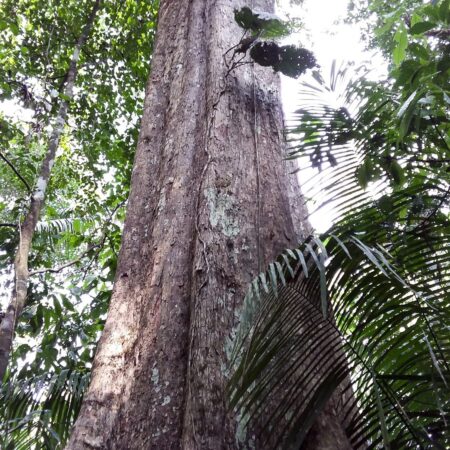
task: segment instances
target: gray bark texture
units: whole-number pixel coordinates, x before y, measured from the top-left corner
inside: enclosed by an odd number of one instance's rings
[[[19,242],[14,261],[14,285],[11,300],[0,323],[0,381],[3,379],[9,360],[16,325],[26,303],[29,277],[28,262],[34,233],[40,214],[45,203],[45,196],[56,154],[66,121],[68,112],[69,102],[73,95],[73,90],[77,74],[78,63],[80,52],[89,36],[99,8],[101,0],[95,0],[85,25],[76,43],[74,50],[66,75],[66,79],[63,89],[64,99],[61,100],[49,140],[47,151],[42,162],[36,187],[31,196],[29,208],[22,224],[19,224]]]
[[[297,244],[299,237],[309,231],[297,182],[283,156],[283,119],[279,96],[279,80],[270,69],[245,65],[227,74],[224,54],[241,39],[242,31],[234,22],[233,9],[247,5],[269,12],[273,6],[270,0],[256,0],[251,4],[236,0],[161,0],[158,29],[133,173],[127,215],[115,283],[106,325],[95,356],[91,383],[67,448],[71,450],[88,449],[237,449],[235,424],[228,411],[224,392],[226,364],[225,339],[236,321],[236,314],[249,283],[280,251]]]

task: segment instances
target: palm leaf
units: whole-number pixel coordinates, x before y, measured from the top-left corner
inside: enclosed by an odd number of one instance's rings
[[[0,408],[0,440],[1,448],[14,448],[15,450],[35,448],[63,448],[69,436],[70,430],[77,416],[89,378],[89,374],[63,369],[57,374],[45,374],[25,379],[13,378],[7,381],[2,385]]]
[[[294,252],[286,252],[281,259],[288,259],[295,272],[293,277],[284,262],[279,262],[285,272],[286,285],[279,284],[276,295],[271,283],[269,293],[262,292],[260,300],[237,330],[232,358],[233,375],[230,381],[231,403],[251,425],[261,431],[261,438],[276,446],[285,440],[298,443],[333,392],[351,374],[353,387],[349,396],[359,407],[347,419],[347,432],[354,446],[374,448],[388,436],[395,442],[403,433],[408,441],[424,446],[430,445],[428,429],[449,416],[450,393],[446,381],[449,377],[450,344],[447,330],[441,331],[442,324],[449,324],[448,298],[439,297],[441,305],[417,297],[416,286],[408,283],[407,272],[395,267],[393,259],[386,255],[382,258],[379,249],[365,244],[358,238],[342,235],[324,244],[331,261],[326,270],[327,289],[332,300],[334,315],[324,316],[320,293],[320,267],[317,260],[307,255],[310,276],[306,279],[301,262],[292,263]],[[274,424],[283,423],[281,434],[275,442]],[[248,308],[255,297],[249,294],[243,310]],[[363,293],[355,291],[355,285],[368,287]],[[386,421],[385,434],[380,426],[380,416]],[[429,392],[435,392],[440,401],[429,399]],[[430,272],[427,282],[434,283],[436,275]],[[317,244],[306,243],[317,252],[321,249]],[[449,439],[441,426],[441,439]],[[286,416],[293,417],[284,424]],[[421,374],[418,380],[414,379],[415,374]]]

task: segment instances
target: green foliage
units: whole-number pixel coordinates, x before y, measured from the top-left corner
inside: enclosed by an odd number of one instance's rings
[[[278,63],[279,59],[280,47],[274,42],[258,42],[250,48],[250,55],[253,60],[257,63],[262,66],[273,66]]]
[[[376,0],[372,1],[364,0],[352,0],[349,5],[349,21],[363,23],[365,27],[363,38],[367,39],[368,47],[380,49],[389,59],[394,52],[401,55],[402,50],[405,46],[405,38],[409,35],[424,41],[428,36],[444,40],[448,39],[450,7],[447,0],[441,0],[434,2],[424,2],[420,0],[408,0],[396,1]]]
[[[131,171],[155,31],[158,1],[105,2],[100,9],[90,37],[81,52],[73,99],[70,103],[68,119],[53,168],[44,208],[34,236],[29,263],[31,275],[27,303],[18,324],[9,372],[5,381],[15,395],[3,391],[0,412],[2,448],[54,448],[62,446],[76,415],[81,396],[71,399],[68,384],[60,391],[40,390],[38,379],[45,380],[44,384],[65,373],[87,376],[97,341],[103,327],[114,278]],[[0,116],[0,151],[32,188],[36,183],[39,169],[48,144],[48,133],[60,103],[71,54],[92,6],[92,1],[70,2],[25,0],[18,2],[6,0],[0,6],[0,100],[3,112]],[[0,158],[0,223],[12,226],[0,226],[0,254],[1,310],[9,300],[12,261],[18,242],[17,225],[22,222],[29,205],[29,193],[24,183],[4,161]],[[22,395],[19,386],[27,384],[28,390]],[[48,399],[59,396],[55,403]],[[54,415],[63,414],[63,421]]]
[[[299,447],[310,426],[337,387],[344,390],[345,427],[355,447],[444,448],[449,446],[448,423],[450,419],[449,370],[449,189],[448,159],[450,140],[448,117],[450,48],[446,39],[449,22],[449,0],[424,5],[416,0],[396,3],[375,0],[366,11],[378,13],[375,42],[393,57],[391,77],[384,83],[371,83],[364,79],[347,87],[344,104],[339,109],[317,101],[298,110],[295,123],[290,125],[290,158],[306,157],[326,180],[326,201],[333,201],[340,219],[327,234],[310,238],[296,248],[285,252],[250,286],[240,324],[233,341],[230,399],[243,418],[263,431],[260,437],[274,444],[288,441]],[[1,448],[62,448],[79,409],[98,337],[103,327],[116,266],[133,155],[156,22],[157,2],[105,2],[86,48],[80,54],[80,69],[65,131],[56,160],[45,206],[33,244],[30,262],[32,276],[26,308],[19,322],[11,366],[0,394]],[[30,1],[4,1],[0,7],[0,101],[22,106],[21,119],[6,113],[0,115],[0,149],[29,185],[33,186],[48,141],[47,132],[59,105],[70,54],[90,7],[89,2]],[[295,77],[316,64],[309,51],[262,40],[284,36],[290,27],[274,16],[244,8],[234,13],[237,23],[253,38],[246,50],[256,62]],[[29,199],[25,184],[4,161],[0,161],[0,223],[14,226],[0,226],[0,277],[10,275],[12,257],[18,242],[17,225],[22,219]],[[317,72],[314,81],[303,86],[314,96],[336,90],[347,70],[333,68],[328,86]]]
[[[446,448],[450,438],[446,424],[450,415],[450,392],[448,387],[450,350],[448,337],[450,270],[448,261],[449,231],[448,214],[426,210],[414,201],[421,191],[424,203],[435,202],[432,195],[425,197],[420,187],[374,201],[363,202],[351,213],[346,215],[330,230],[317,238],[310,238],[296,249],[285,251],[267,271],[252,283],[246,298],[240,324],[231,346],[232,377],[229,383],[231,402],[245,420],[245,424],[264,430],[261,438],[274,447],[284,442],[296,442],[296,449],[338,384],[345,381],[341,394],[344,402],[345,428],[354,448],[363,448],[370,441],[370,448],[387,447],[388,441],[392,448]],[[392,223],[392,217],[401,216],[407,204],[418,215],[407,224],[400,222]],[[380,416],[385,418],[387,440],[380,425]],[[323,402],[313,407],[318,398],[323,398]]]
[[[256,42],[250,49],[250,56],[256,63],[262,66],[272,66],[275,72],[280,72],[293,78],[297,78],[307,70],[316,66],[316,61],[312,53],[308,50],[291,45],[281,46],[271,41]]]

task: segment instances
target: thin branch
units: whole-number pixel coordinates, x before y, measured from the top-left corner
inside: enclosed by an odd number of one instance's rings
[[[74,265],[81,261],[91,250],[100,246],[100,244],[96,244],[88,247],[89,248],[78,257],[60,266],[53,268],[38,269],[29,273],[29,276],[32,276],[45,273],[58,273],[62,271],[64,269]]]
[[[117,252],[116,252],[114,247],[114,243],[111,237],[109,236],[108,235],[108,240],[110,244],[110,247],[116,258],[118,258],[118,256]]]
[[[446,140],[440,129],[435,122],[434,124],[433,122],[433,126],[435,130],[439,136],[444,145],[447,149],[448,150],[450,150],[450,149],[449,145],[448,145]]]
[[[111,223],[112,220],[117,211],[126,204],[126,203],[128,199],[127,197],[126,199],[122,200],[110,213],[109,217],[105,224],[105,225]]]
[[[429,164],[444,163],[450,163],[450,159],[437,159],[433,158],[427,159],[421,159],[416,157],[412,157],[407,161],[412,161]]]
[[[438,212],[444,204],[450,194],[450,186],[441,198],[440,196],[440,200],[431,213],[418,224],[412,231],[414,233],[428,224],[431,220]]]
[[[450,36],[450,29],[445,29],[441,30],[431,30],[427,32],[425,32],[425,35],[429,37],[433,37],[444,40],[444,39],[448,39]]]
[[[17,228],[17,224],[11,223],[0,223],[0,227],[8,227]]]
[[[101,251],[104,247],[106,241],[107,235],[108,234],[104,233],[100,241],[97,245],[97,249],[95,253],[90,260],[88,264],[85,268],[84,271],[84,275],[82,279],[83,282],[85,280],[88,273],[94,263],[98,258]]]
[[[97,246],[97,250],[89,262],[87,266],[84,271],[84,275],[82,280],[84,281],[90,269],[94,262],[98,259],[100,252],[103,248],[105,244],[107,238],[109,238],[108,234],[106,229],[107,225],[111,223],[116,213],[120,208],[124,206],[128,199],[124,199],[111,211],[109,217],[105,222],[102,228],[104,230],[100,241]]]
[[[32,191],[28,183],[25,179],[18,171],[15,167],[1,151],[0,152],[0,158],[4,160],[6,163],[13,171],[16,175],[22,182],[26,187],[29,194],[31,194]]]

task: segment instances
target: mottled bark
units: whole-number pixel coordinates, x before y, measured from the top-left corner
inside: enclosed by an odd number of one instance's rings
[[[85,26],[75,46],[66,76],[66,81],[64,86],[63,95],[55,120],[49,140],[47,151],[42,162],[38,179],[34,190],[31,195],[29,208],[23,222],[19,226],[19,242],[14,261],[14,284],[11,299],[4,316],[0,323],[0,380],[3,379],[8,363],[13,340],[14,332],[17,321],[21,314],[26,302],[29,276],[28,265],[29,256],[33,237],[37,222],[45,201],[45,196],[56,154],[66,121],[69,102],[73,95],[73,88],[75,83],[80,52],[89,35],[100,5],[100,0],[95,0]]]
[[[298,222],[306,232],[307,227],[296,183],[283,156],[282,114],[279,97],[279,80],[270,69],[246,65],[228,74],[223,55],[238,42],[242,32],[234,22],[232,10],[247,3],[236,0],[161,0],[158,30],[134,167],[122,246],[107,322],[95,356],[91,384],[67,449],[232,449],[237,447],[234,421],[228,416],[225,395],[225,338],[236,320],[236,313],[250,280],[282,250],[297,243],[290,198],[296,198],[296,216],[303,215]],[[268,11],[272,8],[272,0],[258,0],[252,6]]]

